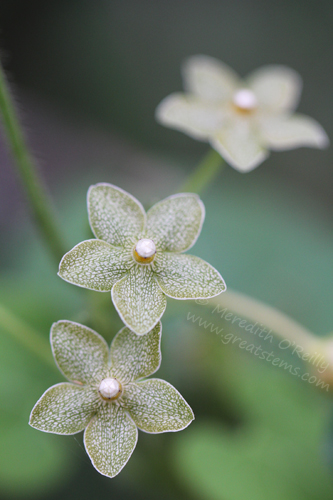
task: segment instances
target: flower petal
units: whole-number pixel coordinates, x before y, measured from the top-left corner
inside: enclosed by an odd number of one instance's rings
[[[171,196],[154,205],[147,213],[147,231],[158,246],[160,250],[172,252],[182,252],[187,250],[193,246],[200,234],[205,215],[205,209],[203,203],[197,195],[190,193],[184,193]]]
[[[75,246],[72,250],[65,254],[60,263],[58,275],[67,282],[89,289],[103,292],[110,291],[113,285],[122,278],[126,274],[133,264],[133,260],[129,254],[122,249],[112,247],[110,244],[100,240],[93,239],[84,241]]]
[[[246,172],[250,171],[256,167],[268,157],[268,153],[261,144],[260,138],[251,127],[250,121],[240,119],[235,119],[215,135],[210,141],[212,147],[221,154],[221,155],[232,167],[241,172]]]
[[[125,408],[130,414],[136,424],[140,429],[149,433],[159,433],[171,431],[180,431],[189,425],[194,418],[193,411],[177,390],[170,384],[163,380],[157,379],[150,379],[142,382],[134,383],[127,385],[123,396]]]
[[[77,323],[69,321],[59,321],[51,326],[51,342],[53,354],[60,371],[71,381],[85,384],[101,380],[108,366],[109,348],[103,337],[94,331],[87,327]]]
[[[302,81],[300,75],[292,69],[284,66],[272,65],[260,68],[251,73],[247,79],[249,85],[255,94],[258,100],[260,106],[273,111],[278,111],[291,110],[295,109],[298,104],[302,88]]]
[[[226,290],[226,286],[223,279],[216,269],[206,262],[196,256],[179,254],[166,254],[161,256],[156,263],[156,276],[158,283],[165,294],[173,298],[182,299],[191,299],[208,298],[216,296]]]
[[[140,335],[146,334],[155,326],[165,311],[166,305],[166,297],[162,292],[155,279],[150,265],[135,265],[127,276],[114,285],[111,293],[113,302],[122,320],[131,330]]]
[[[263,123],[263,136],[271,149],[278,150],[286,150],[304,146],[322,148],[322,149],[328,146],[329,140],[324,130],[319,123],[309,117],[297,114],[290,116],[285,116],[267,119]]]
[[[81,431],[86,427],[93,416],[98,402],[98,395],[97,391],[88,386],[81,387],[68,383],[60,383],[49,388],[41,397],[34,407],[31,413],[29,423],[32,427],[45,432],[68,435],[77,433]]]
[[[186,60],[182,68],[182,72],[184,81],[184,86],[187,91],[207,100],[216,101],[224,101],[230,98],[234,91],[240,84],[238,75],[228,66],[216,59],[208,56],[200,55],[190,57]]]
[[[113,403],[106,403],[101,405],[98,413],[87,427],[84,436],[84,441],[85,447],[94,467],[102,474],[109,477],[113,477],[117,475],[127,463],[134,450],[137,443],[138,433],[137,428],[133,421],[129,418],[121,407]]]
[[[155,116],[157,121],[164,125],[181,131],[198,140],[205,140],[213,133],[220,128],[224,123],[226,115],[222,107],[217,107],[215,103],[199,99],[193,96],[180,93],[174,93],[163,99],[157,108]]]
[[[100,183],[90,187],[88,191],[88,208],[90,225],[95,236],[115,246],[124,246],[135,236],[143,230],[145,223],[145,210],[139,201],[127,192],[115,186],[105,183]]]
[[[123,383],[131,382],[148,376],[157,371],[161,362],[161,351],[160,346],[162,331],[162,326],[160,322],[150,331],[144,335],[137,335],[126,327],[119,331],[113,340],[111,346],[111,370],[112,376],[119,379]]]

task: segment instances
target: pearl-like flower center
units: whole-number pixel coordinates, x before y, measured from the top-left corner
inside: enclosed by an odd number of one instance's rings
[[[147,263],[152,262],[155,256],[156,252],[156,247],[154,241],[150,239],[145,239],[145,238],[139,240],[136,245],[133,253],[136,261],[142,263]]]
[[[252,111],[257,107],[258,103],[257,99],[255,95],[251,90],[247,89],[239,89],[233,96],[233,104],[241,111],[247,112]]]
[[[109,401],[117,399],[117,398],[121,395],[122,389],[121,385],[117,379],[113,378],[106,378],[101,381],[101,382],[98,389],[101,397],[105,400]]]

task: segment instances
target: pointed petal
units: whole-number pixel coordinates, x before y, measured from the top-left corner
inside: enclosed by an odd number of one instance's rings
[[[72,250],[65,254],[60,263],[58,275],[66,281],[81,287],[103,292],[110,291],[113,285],[123,277],[124,277],[133,264],[133,260],[129,252],[113,247],[109,244],[100,240],[93,239],[84,241],[75,246]]]
[[[302,89],[302,81],[300,75],[292,69],[284,66],[273,65],[260,68],[250,74],[247,79],[249,85],[255,94],[260,105],[264,108],[274,111],[294,110],[298,104]]]
[[[261,163],[268,157],[268,153],[261,144],[259,136],[251,127],[251,123],[246,120],[240,119],[235,119],[217,133],[210,141],[211,145],[232,167],[241,172],[249,172]]]
[[[88,205],[89,219],[92,231],[96,237],[109,243],[115,246],[124,246],[134,237],[144,229],[145,221],[145,212],[143,207],[139,201],[127,192],[115,186],[105,183],[101,183],[96,185],[91,186],[88,191]]]
[[[161,351],[160,346],[162,331],[162,326],[160,322],[150,331],[144,335],[138,335],[131,331],[126,327],[121,330],[112,341],[111,348],[111,375],[120,380],[124,383],[131,382],[142,378],[147,377],[157,371],[161,362]]]
[[[59,321],[51,326],[51,342],[53,354],[60,371],[71,381],[85,384],[101,380],[107,368],[108,363],[109,349],[107,344],[103,338],[99,334],[87,327],[77,323],[69,321]]]
[[[157,324],[164,312],[166,307],[166,297],[162,292],[155,279],[152,271],[149,265],[135,265],[127,276],[118,282],[112,289],[112,300],[123,322],[133,331],[139,335],[146,334]]]
[[[142,430],[149,433],[159,433],[171,431],[180,431],[189,425],[194,418],[193,411],[181,395],[171,384],[159,379],[150,379],[142,382],[134,383],[127,385],[123,396],[125,408],[130,414],[137,426]]]
[[[207,100],[216,101],[224,101],[230,98],[234,91],[240,84],[238,75],[228,66],[214,58],[202,55],[199,55],[188,58],[183,66],[182,71],[184,82],[184,86],[187,91]]]
[[[179,130],[198,140],[205,140],[213,133],[220,128],[224,124],[226,115],[222,107],[217,107],[215,103],[212,103],[190,95],[179,93],[174,93],[165,98],[159,105],[156,110],[156,120],[165,126]]]
[[[137,428],[133,421],[127,416],[121,407],[113,403],[106,403],[101,405],[98,413],[94,419],[90,422],[86,429],[84,436],[84,441],[85,447],[94,467],[102,474],[109,477],[113,477],[117,475],[127,463],[135,448],[137,441],[138,433]]]
[[[187,250],[193,246],[200,234],[205,215],[205,209],[203,203],[197,195],[190,193],[184,193],[171,196],[154,205],[147,213],[147,231],[158,246],[160,250],[172,252],[182,252]]]
[[[270,148],[276,150],[286,150],[304,146],[321,148],[322,149],[329,145],[329,140],[324,130],[318,122],[306,116],[295,114],[290,117],[288,116],[266,119],[262,126],[262,133]]]
[[[68,383],[60,383],[49,388],[41,397],[34,407],[31,413],[29,423],[32,427],[45,432],[68,435],[77,433],[81,431],[88,425],[94,414],[99,399],[97,391],[88,386],[81,387]]]
[[[161,256],[156,263],[156,276],[158,283],[165,294],[173,298],[180,299],[191,299],[208,298],[216,296],[226,290],[226,286],[223,279],[216,269],[206,262],[195,256],[185,254],[166,254]]]

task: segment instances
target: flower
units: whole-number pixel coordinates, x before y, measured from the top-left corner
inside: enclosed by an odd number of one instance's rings
[[[138,436],[138,428],[149,433],[159,433],[182,430],[189,425],[194,418],[192,410],[175,388],[165,381],[158,379],[141,380],[157,371],[161,362],[160,342],[161,338],[161,323],[157,324],[154,329],[144,336],[138,336],[126,327],[119,331],[112,341],[110,351],[104,339],[97,333],[82,325],[69,321],[60,321],[52,325],[51,332],[51,344],[54,357],[61,372],[70,382],[56,384],[47,390],[35,405],[30,416],[30,425],[38,430],[57,434],[72,435],[84,430],[84,445],[93,465],[101,474],[111,477],[117,475],[126,464],[135,448]]]
[[[199,55],[188,58],[183,67],[183,76],[186,93],[174,93],[164,99],[156,109],[156,119],[163,125],[180,130],[197,140],[207,141],[231,166],[242,172],[248,172],[264,161],[269,155],[268,149],[277,150],[286,150],[304,146],[323,148],[328,147],[329,140],[323,128],[313,119],[303,115],[293,113],[298,103],[301,92],[302,84],[300,76],[293,70],[284,66],[274,65],[264,67],[252,72],[243,82],[231,68],[211,57]]]
[[[176,194],[154,205],[146,214],[140,202],[123,190],[110,184],[102,183],[90,187],[88,193],[88,209],[91,228],[97,239],[83,241],[66,254],[60,263],[58,276],[69,282],[88,289],[105,292],[111,291],[112,300],[123,322],[132,330],[138,334],[145,334],[154,327],[164,313],[166,306],[166,295],[178,299],[187,299],[210,298],[223,292],[226,287],[221,275],[211,266],[200,258],[182,253],[192,247],[199,235],[204,218],[204,205],[196,194]]]

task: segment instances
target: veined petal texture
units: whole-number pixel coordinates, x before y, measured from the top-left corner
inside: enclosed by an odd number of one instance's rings
[[[215,268],[203,260],[195,256],[184,254],[168,254],[166,253],[160,256],[156,264],[156,278],[163,292],[168,296],[179,299],[187,299],[208,298],[216,296],[226,290],[226,286],[224,280]]]
[[[113,477],[119,473],[126,464],[136,446],[138,434],[137,428],[133,421],[129,418],[121,407],[113,403],[102,403],[95,418],[91,421],[86,429],[84,436],[84,441],[85,447],[94,467],[102,474],[109,477]]]
[[[135,265],[128,274],[121,280],[115,284],[112,290],[112,300],[123,322],[134,332],[142,335],[147,333],[157,324],[164,312],[166,307],[166,298],[156,281],[152,270],[149,265]]]
[[[142,430],[151,433],[158,433],[181,430],[188,426],[194,418],[193,411],[184,399],[172,385],[160,379],[151,379],[141,382],[129,384],[123,397],[126,407],[137,426]]]
[[[102,379],[107,369],[109,352],[108,346],[105,340],[99,334],[87,327],[77,323],[69,321],[59,321],[51,326],[51,344],[54,357],[59,368],[66,378],[72,381],[84,384],[93,382]]]
[[[46,432],[69,435],[77,433],[83,430],[87,425],[94,415],[96,404],[98,397],[97,390],[88,386],[82,387],[69,383],[60,383],[48,389],[42,396],[36,404],[31,412],[29,424],[36,429]]]
[[[200,234],[205,215],[205,209],[203,204],[199,197],[195,194],[189,193],[184,193],[171,196],[154,205],[147,213],[147,232],[157,244],[159,249],[168,252],[182,252],[187,250],[193,246]]]
[[[111,365],[111,375],[124,383],[134,381],[148,376],[155,372],[159,368],[161,361],[161,353],[160,346],[162,330],[162,326],[160,322],[150,331],[144,335],[137,335],[126,327],[120,330],[112,342],[110,351]]]
[[[144,209],[140,202],[127,192],[115,186],[105,183],[100,183],[89,188],[88,193],[88,208],[90,225],[96,237],[109,243],[115,246],[123,246],[129,243],[132,237],[141,232],[144,228],[146,217]]]
[[[110,244],[100,240],[94,239],[81,242],[66,254],[65,254],[60,263],[58,273],[61,278],[73,284],[96,291],[106,292],[111,290],[113,285],[118,281],[126,274],[133,264],[133,259],[131,259],[129,252],[125,252],[121,249],[113,247]]]

